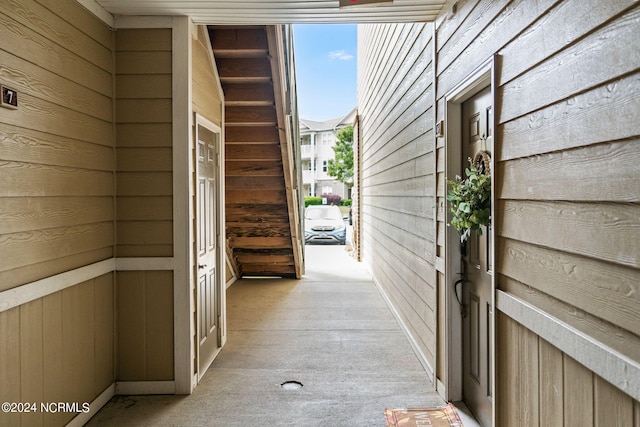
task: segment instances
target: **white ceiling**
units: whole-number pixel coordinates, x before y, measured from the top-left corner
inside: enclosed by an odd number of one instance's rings
[[[271,24],[294,23],[347,23],[390,22],[430,22],[435,20],[447,0],[394,0],[393,4],[389,4],[372,7],[364,6],[340,9],[338,0],[195,0],[94,0],[114,16],[123,15],[160,15],[189,16],[196,24]]]

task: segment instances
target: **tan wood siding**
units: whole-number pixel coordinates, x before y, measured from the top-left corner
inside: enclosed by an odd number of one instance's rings
[[[434,213],[435,193],[435,152],[432,117],[433,92],[432,27],[424,24],[406,25],[370,25],[359,28],[359,126],[362,164],[361,181],[361,201],[363,258],[370,266],[377,281],[389,296],[399,314],[431,366],[435,368],[436,334],[435,330],[436,302]]]
[[[118,289],[117,318],[119,327],[117,337],[118,351],[117,381],[157,381],[174,379],[173,346],[173,274],[169,271],[128,271],[117,273]]]
[[[67,256],[80,255],[86,252],[90,252],[99,248],[109,246],[113,240],[113,227],[112,222],[95,224],[74,226],[17,233],[13,233],[9,236],[0,240],[2,247],[0,251],[0,268],[4,271],[36,265]]]
[[[640,216],[639,163],[640,57],[636,42],[640,9],[633,1],[600,2],[595,0],[539,1],[535,2],[502,0],[493,2],[463,1],[454,13],[444,13],[437,29],[437,117],[444,120],[444,96],[489,58],[496,54],[496,132],[494,181],[496,190],[496,281],[498,288],[540,309],[640,364],[640,257]],[[566,425],[632,425],[635,401],[518,323],[497,311],[497,425],[554,425],[563,420]],[[438,196],[445,196],[444,152],[438,154]],[[445,199],[439,199],[437,219],[445,221]],[[602,408],[610,408],[610,418],[604,419]],[[443,225],[438,227],[438,244]],[[538,388],[537,397],[529,391]]]
[[[21,416],[23,425],[63,425],[73,418],[74,413],[43,413],[39,406],[41,402],[90,402],[114,382],[114,275],[110,273],[0,313],[0,400],[15,402],[36,402],[38,409],[37,413],[5,414],[0,419],[0,426],[19,425]]]
[[[129,29],[116,31],[116,82],[117,192],[118,219],[117,226],[117,257],[173,256],[172,159],[171,124],[172,116],[171,29]]]
[[[222,106],[221,91],[218,78],[214,68],[215,64],[211,64],[212,53],[206,27],[198,26],[198,38],[193,40],[193,57],[192,61],[193,69],[192,73],[193,85],[193,110],[222,128]]]
[[[54,70],[60,75],[83,86],[90,88],[105,96],[110,97],[112,91],[111,64],[107,59],[111,57],[111,46],[103,46],[92,40],[90,36],[79,31],[64,20],[65,16],[58,17],[33,1],[24,2],[14,1],[3,2],[1,9],[3,13],[0,17],[0,38],[9,46],[20,46],[19,52],[14,53],[15,56],[38,65],[46,70]],[[81,6],[77,5],[67,5],[67,9]]]
[[[0,37],[4,46],[0,53],[0,82],[18,92],[19,109],[14,110],[2,109],[0,141],[0,290],[8,289],[105,259],[113,256],[114,234],[113,182],[115,167],[113,121],[113,38],[111,30],[75,2],[26,1],[9,0],[0,4]],[[70,16],[77,20],[72,26]]]
[[[65,135],[58,135],[36,131],[32,129],[7,126],[6,128],[0,129],[0,149],[3,154],[3,161],[26,162],[32,164],[46,163],[46,165],[64,167],[73,170],[84,169],[82,170],[108,171],[112,170],[114,157],[113,148],[71,139]],[[12,191],[9,187],[4,191]]]
[[[634,408],[638,402],[580,364],[506,315],[499,313],[497,318],[498,342],[496,358],[502,374],[497,377],[498,385],[498,393],[496,397],[498,404],[497,425],[508,426],[520,425],[535,426],[561,425],[570,426],[634,426]]]

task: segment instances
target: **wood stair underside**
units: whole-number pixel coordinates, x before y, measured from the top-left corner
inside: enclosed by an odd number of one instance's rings
[[[213,26],[208,28],[225,98],[225,142],[226,158],[225,163],[226,231],[230,257],[240,277],[249,276],[269,276],[296,277],[296,272],[283,166],[283,162],[274,87],[273,83],[271,58],[266,27],[262,26],[244,27],[225,27]]]

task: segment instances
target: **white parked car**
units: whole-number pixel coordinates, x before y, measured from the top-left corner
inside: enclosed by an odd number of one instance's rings
[[[326,243],[338,243],[342,245],[346,244],[346,227],[340,210],[337,206],[329,205],[312,205],[306,208],[305,215],[305,243],[311,243],[315,242]]]

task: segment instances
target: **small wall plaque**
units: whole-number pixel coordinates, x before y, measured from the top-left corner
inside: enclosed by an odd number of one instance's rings
[[[2,95],[1,99],[0,106],[11,109],[18,109],[18,104],[17,91],[1,85],[1,95]]]
[[[442,121],[440,121],[436,123],[435,127],[435,131],[436,137],[440,137],[444,136],[444,122]]]

